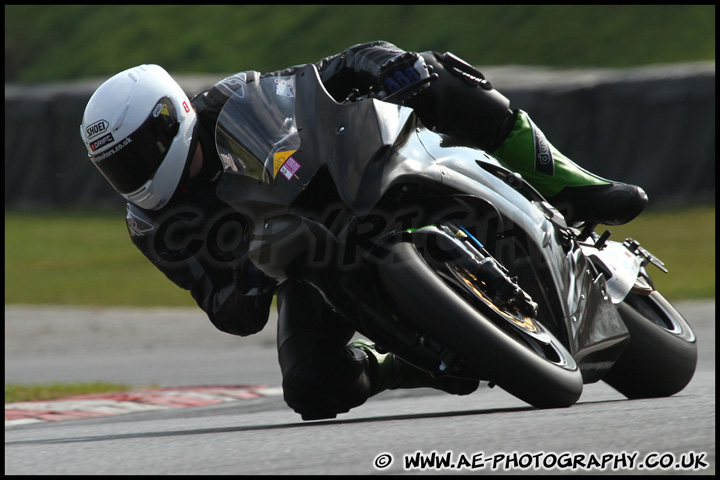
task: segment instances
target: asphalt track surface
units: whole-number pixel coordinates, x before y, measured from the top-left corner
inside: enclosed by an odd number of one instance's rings
[[[5,307],[5,381],[28,383],[103,381],[162,386],[146,404],[158,405],[157,396],[193,399],[184,403],[166,402],[158,407],[78,419],[52,418],[19,425],[9,421],[6,404],[5,474],[155,475],[464,473],[481,474],[571,474],[614,473],[633,474],[715,474],[715,301],[676,304],[698,335],[699,359],[696,375],[686,389],[673,397],[630,401],[602,383],[587,385],[579,403],[567,409],[537,410],[500,390],[483,384],[473,395],[457,397],[426,389],[385,392],[334,420],[303,422],[282,400],[274,340],[275,318],[261,334],[243,339],[217,332],[198,309],[173,309],[142,310]]]

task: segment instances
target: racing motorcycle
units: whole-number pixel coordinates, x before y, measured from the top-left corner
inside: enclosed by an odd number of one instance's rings
[[[532,406],[543,408],[568,407],[578,400],[585,384],[603,380],[629,398],[670,396],[684,389],[694,374],[697,356],[695,335],[684,318],[656,289],[646,267],[652,265],[666,272],[663,263],[632,239],[617,243],[594,231],[598,225],[568,225],[563,216],[518,174],[508,170],[487,153],[425,128],[411,109],[392,101],[420,84],[411,85],[383,99],[374,94],[349,96],[344,102],[336,102],[325,89],[313,64],[286,76],[261,77],[255,72],[243,72],[223,81],[230,97],[219,116],[215,142],[225,170],[217,195],[253,221],[249,255],[256,266],[279,283],[295,278],[309,283],[362,334],[376,343],[379,352],[389,351],[433,375],[481,380],[498,386]]]

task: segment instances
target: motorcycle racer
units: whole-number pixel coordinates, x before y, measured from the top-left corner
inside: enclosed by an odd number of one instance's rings
[[[92,162],[127,201],[127,222],[131,240],[158,269],[179,287],[187,289],[218,330],[237,335],[252,335],[266,326],[273,295],[277,295],[278,321],[278,352],[286,403],[306,419],[329,418],[355,407],[385,389],[431,387],[455,394],[470,394],[477,386],[477,381],[434,379],[390,353],[379,353],[371,342],[359,341],[348,344],[355,332],[310,284],[290,280],[279,285],[259,271],[248,258],[249,221],[217,198],[216,188],[225,168],[213,145],[216,120],[236,82],[232,75],[190,100],[161,66],[143,65],[119,73],[100,86],[87,104],[80,131]],[[553,147],[525,111],[510,110],[510,102],[493,87],[478,70],[451,54],[407,52],[387,42],[379,41],[357,45],[315,63],[327,91],[339,102],[356,90],[382,88],[391,93],[433,74],[438,79],[407,93],[402,103],[413,108],[424,125],[472,144],[493,154],[507,167],[519,172],[572,221],[617,224],[628,222],[642,211],[648,200],[640,187],[605,180],[582,169]],[[294,67],[263,76],[285,76],[298,68]]]

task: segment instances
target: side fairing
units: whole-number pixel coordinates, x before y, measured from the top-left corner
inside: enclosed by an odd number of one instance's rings
[[[387,183],[406,181],[417,172],[439,178],[443,184],[455,190],[481,198],[492,204],[504,221],[498,236],[511,239],[517,235],[515,229],[519,229],[536,248],[531,250],[530,260],[545,269],[552,284],[551,289],[557,297],[555,303],[561,310],[559,318],[569,335],[568,347],[586,372],[601,371],[591,354],[602,344],[622,343],[627,336],[627,330],[612,304],[603,275],[598,274],[575,244],[568,244],[561,231],[566,226],[563,218],[556,218],[559,214],[527,198],[501,178],[488,172],[502,170],[498,161],[479,150],[460,146],[444,146],[444,137],[420,128],[415,138],[404,143],[391,161],[398,165],[388,167]],[[611,353],[612,358],[604,357],[598,361],[604,365],[614,358],[615,353]],[[425,149],[429,155],[419,155],[419,148]],[[424,164],[415,164],[418,158],[425,158]],[[485,163],[493,168],[481,168]],[[588,373],[587,378],[593,378],[594,374]]]

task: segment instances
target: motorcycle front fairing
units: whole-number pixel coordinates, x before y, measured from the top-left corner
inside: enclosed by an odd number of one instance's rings
[[[225,168],[224,182],[233,183],[241,176],[261,186],[269,186],[274,201],[264,197],[265,202],[287,209],[298,197],[322,168],[327,168],[334,179],[343,202],[359,215],[367,213],[382,194],[380,190],[384,166],[384,152],[403,137],[403,132],[412,129],[413,114],[411,109],[375,100],[344,104],[336,103],[322,85],[315,67],[309,64],[293,75],[282,77],[248,77],[242,88],[236,89],[220,113],[216,129],[216,141],[218,152]],[[241,207],[245,201],[255,202],[259,192],[251,188],[238,193],[227,184],[222,192],[228,201]]]

